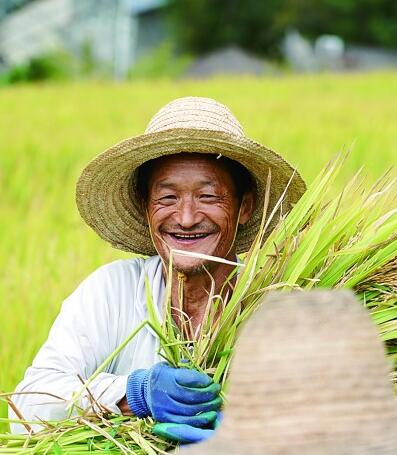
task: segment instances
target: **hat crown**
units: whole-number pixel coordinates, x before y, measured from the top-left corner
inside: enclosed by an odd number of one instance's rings
[[[177,128],[183,128],[219,131],[238,136],[244,136],[243,130],[240,124],[236,118],[226,106],[210,98],[198,97],[185,97],[174,100],[166,105],[156,113],[149,123],[144,134],[154,133]]]

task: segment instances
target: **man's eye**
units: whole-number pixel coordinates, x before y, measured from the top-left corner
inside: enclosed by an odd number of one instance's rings
[[[200,194],[200,199],[211,200],[211,199],[215,199],[216,197],[215,195],[209,194],[202,194],[201,196]]]
[[[176,200],[177,199],[175,195],[166,195],[159,198],[160,201],[167,202],[171,202]]]

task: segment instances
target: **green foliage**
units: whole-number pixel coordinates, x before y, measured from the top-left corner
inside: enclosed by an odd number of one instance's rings
[[[255,0],[220,0],[216,2],[209,0],[171,0],[170,16],[174,23],[179,43],[190,51],[200,53],[232,43],[236,43],[249,49],[260,52],[267,50],[275,50],[284,30],[278,25],[276,15],[282,2],[271,0],[264,2],[259,2]]]
[[[138,60],[136,64],[130,69],[128,77],[131,79],[143,79],[166,78],[170,78],[180,76],[192,60],[192,57],[186,54],[177,56],[175,53],[173,46],[169,41],[162,44],[152,52]]]
[[[11,67],[1,78],[3,83],[40,82],[38,81],[53,80],[58,80],[67,79],[71,77],[75,71],[76,63],[71,55],[62,51],[58,51],[31,58],[26,64]]]
[[[124,138],[142,133],[151,117],[164,104],[177,97],[192,95],[212,97],[228,105],[240,121],[247,135],[277,151],[298,169],[309,184],[336,151],[355,142],[350,158],[342,167],[340,174],[332,184],[332,189],[338,191],[358,168],[365,165],[367,187],[390,166],[395,165],[397,134],[395,123],[397,84],[395,73],[358,75],[287,76],[281,79],[258,78],[237,80],[222,78],[209,81],[172,81],[109,83],[65,83],[2,87],[0,91],[0,135],[3,146],[0,155],[0,183],[2,190],[0,201],[0,266],[2,273],[0,284],[0,312],[2,319],[0,334],[0,392],[13,390],[45,339],[63,301],[87,275],[104,263],[132,256],[113,249],[83,223],[75,206],[75,186],[78,175],[89,160],[106,148]],[[6,416],[6,405],[0,402],[0,416]],[[5,432],[5,426],[0,422],[1,429]]]
[[[211,0],[171,0],[170,16],[175,25],[178,41],[186,46],[187,50],[199,53],[232,43],[263,54],[278,54],[280,41],[288,27],[296,27],[304,34],[313,37],[326,33],[337,34],[350,42],[394,48],[397,44],[397,3],[393,0],[269,0],[265,1],[249,0],[220,0],[215,2]]]
[[[88,41],[82,44],[79,55],[76,56],[64,50],[58,50],[37,56],[32,58],[24,64],[18,65],[12,67],[4,73],[0,75],[0,85],[5,85],[19,83],[53,81],[64,81],[73,79],[94,77],[98,79],[109,76],[110,70],[104,65],[97,62],[94,57],[92,47]]]

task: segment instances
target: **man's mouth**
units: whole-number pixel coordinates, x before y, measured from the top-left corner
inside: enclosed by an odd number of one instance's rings
[[[212,234],[208,233],[168,233],[170,232],[166,233],[171,239],[178,243],[188,245],[193,244],[201,240],[206,238],[210,235]]]

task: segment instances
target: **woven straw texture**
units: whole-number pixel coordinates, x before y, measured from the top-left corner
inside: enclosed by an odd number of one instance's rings
[[[257,198],[255,210],[251,219],[247,224],[239,228],[236,239],[237,252],[243,252],[248,250],[258,230],[262,214],[264,191],[269,170],[271,171],[271,187],[270,210],[275,205],[291,179],[281,212],[286,213],[305,191],[305,184],[298,172],[276,153],[245,136],[240,124],[227,107],[209,98],[186,97],[175,100],[164,107],[155,115],[148,125],[144,134],[124,140],[105,151],[88,164],[78,180],[76,198],[78,208],[83,219],[104,239],[118,249],[149,255],[156,254],[145,218],[142,214],[135,193],[136,169],[146,161],[168,155],[185,152],[222,155],[239,162],[248,169],[254,178],[257,188]],[[269,233],[277,220],[277,215],[268,231]]]
[[[214,438],[208,442],[181,450],[182,455],[260,454],[313,455],[332,455],[397,454],[397,405],[388,376],[389,371],[382,344],[368,315],[352,294],[346,291],[317,291],[309,293],[275,294],[267,298],[264,304],[246,325],[239,340],[230,376],[229,402],[225,410],[224,420]]]

